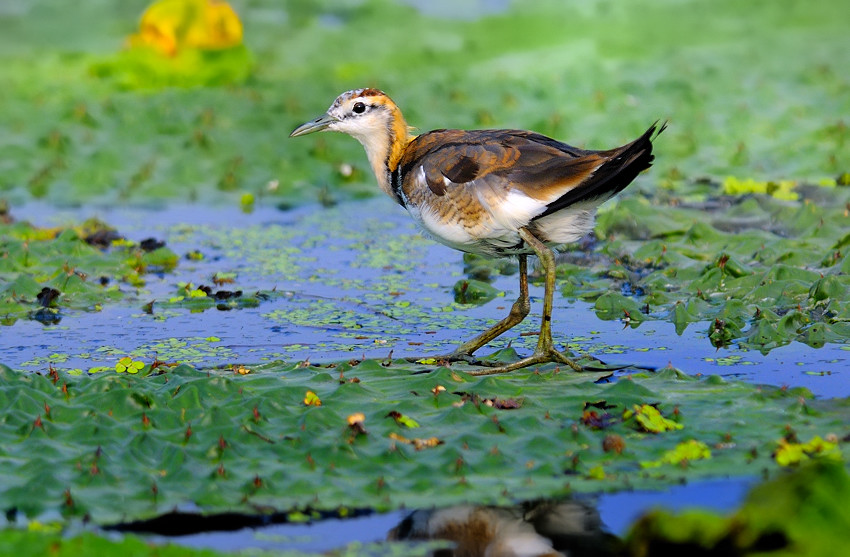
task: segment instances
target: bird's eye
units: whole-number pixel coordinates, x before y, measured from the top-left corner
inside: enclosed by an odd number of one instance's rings
[[[353,108],[353,112],[359,114],[363,113],[366,109],[366,105],[362,102],[358,102],[354,104]]]

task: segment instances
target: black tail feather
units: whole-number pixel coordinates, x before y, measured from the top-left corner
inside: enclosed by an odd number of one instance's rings
[[[657,120],[642,136],[630,143],[620,148],[609,151],[596,152],[614,155],[594,172],[593,177],[584,184],[568,192],[548,205],[547,209],[533,220],[536,220],[559,211],[569,206],[582,202],[610,198],[625,188],[636,178],[638,174],[650,167],[654,159],[652,152],[652,141],[662,132],[666,129],[667,121],[659,126]]]

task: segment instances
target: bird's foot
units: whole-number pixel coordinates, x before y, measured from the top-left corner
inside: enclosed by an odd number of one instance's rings
[[[449,365],[453,363],[464,363],[475,366],[499,365],[499,362],[490,362],[476,358],[473,354],[464,352],[454,352],[449,354],[421,357],[409,357],[405,359],[412,363],[427,363],[432,364]]]
[[[443,365],[449,365],[453,363],[463,363],[484,369],[463,370],[465,372],[475,376],[492,375],[504,373],[538,364],[552,363],[563,364],[578,372],[584,371],[583,367],[567,355],[552,346],[547,346],[545,342],[543,346],[539,345],[531,356],[512,362],[496,359],[481,359],[468,352],[456,351],[446,355],[436,356],[426,358],[431,363],[437,363]],[[412,362],[422,362],[423,358],[407,358]]]
[[[563,353],[552,347],[542,349],[538,347],[532,355],[514,362],[503,364],[496,362],[485,362],[485,365],[494,365],[485,369],[465,371],[471,375],[479,376],[501,374],[539,364],[550,363],[554,363],[565,364],[575,371],[579,372],[583,371],[583,367]]]
[[[495,366],[500,364],[500,362],[484,360],[481,359],[468,352],[463,352],[457,351],[446,355],[434,357],[439,362],[444,362],[448,364],[455,363],[465,363],[474,366]]]
[[[409,357],[405,359],[412,363],[420,363],[450,366],[451,364],[460,363],[475,367],[494,368],[502,367],[509,363],[503,360],[493,359],[483,359],[466,352],[461,352],[457,351],[449,354],[435,356],[419,357]]]

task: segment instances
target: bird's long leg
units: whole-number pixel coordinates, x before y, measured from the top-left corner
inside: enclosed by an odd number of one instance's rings
[[[487,375],[503,373],[536,364],[550,362],[556,362],[566,364],[576,371],[582,371],[582,367],[555,348],[551,333],[551,320],[555,282],[555,261],[553,252],[525,228],[520,228],[519,233],[525,242],[534,250],[542,265],[545,277],[545,285],[542,320],[540,332],[536,349],[532,355],[513,363],[502,366],[473,371],[472,375]]]
[[[562,354],[554,348],[551,331],[551,325],[555,284],[555,274],[556,266],[553,252],[525,228],[520,228],[519,232],[522,238],[532,247],[539,259],[543,268],[545,281],[544,296],[541,326],[535,354],[554,354],[557,361]]]
[[[512,306],[509,314],[495,325],[478,336],[462,344],[452,353],[445,358],[451,361],[463,360],[467,361],[472,359],[472,355],[475,351],[518,324],[530,313],[530,302],[528,290],[527,267],[527,255],[521,253],[518,257],[519,261],[519,271],[520,291],[519,296]]]

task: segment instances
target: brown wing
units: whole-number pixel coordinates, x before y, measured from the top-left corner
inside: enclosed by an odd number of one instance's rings
[[[413,140],[406,150],[401,161],[401,174],[406,176],[415,166],[422,166],[429,189],[438,196],[445,195],[448,181],[454,184],[465,184],[495,172],[507,169],[516,164],[520,156],[520,151],[502,140],[504,135],[504,131],[482,131],[436,130],[420,136]]]
[[[574,189],[579,188],[593,177],[594,171],[605,163],[604,152],[586,151],[533,132],[514,130],[481,130],[475,131],[437,130],[418,137],[408,147],[401,161],[401,174],[405,175],[421,165],[429,189],[438,196],[445,195],[447,188],[475,182],[482,185],[508,187],[520,190],[527,195],[548,204]]]

